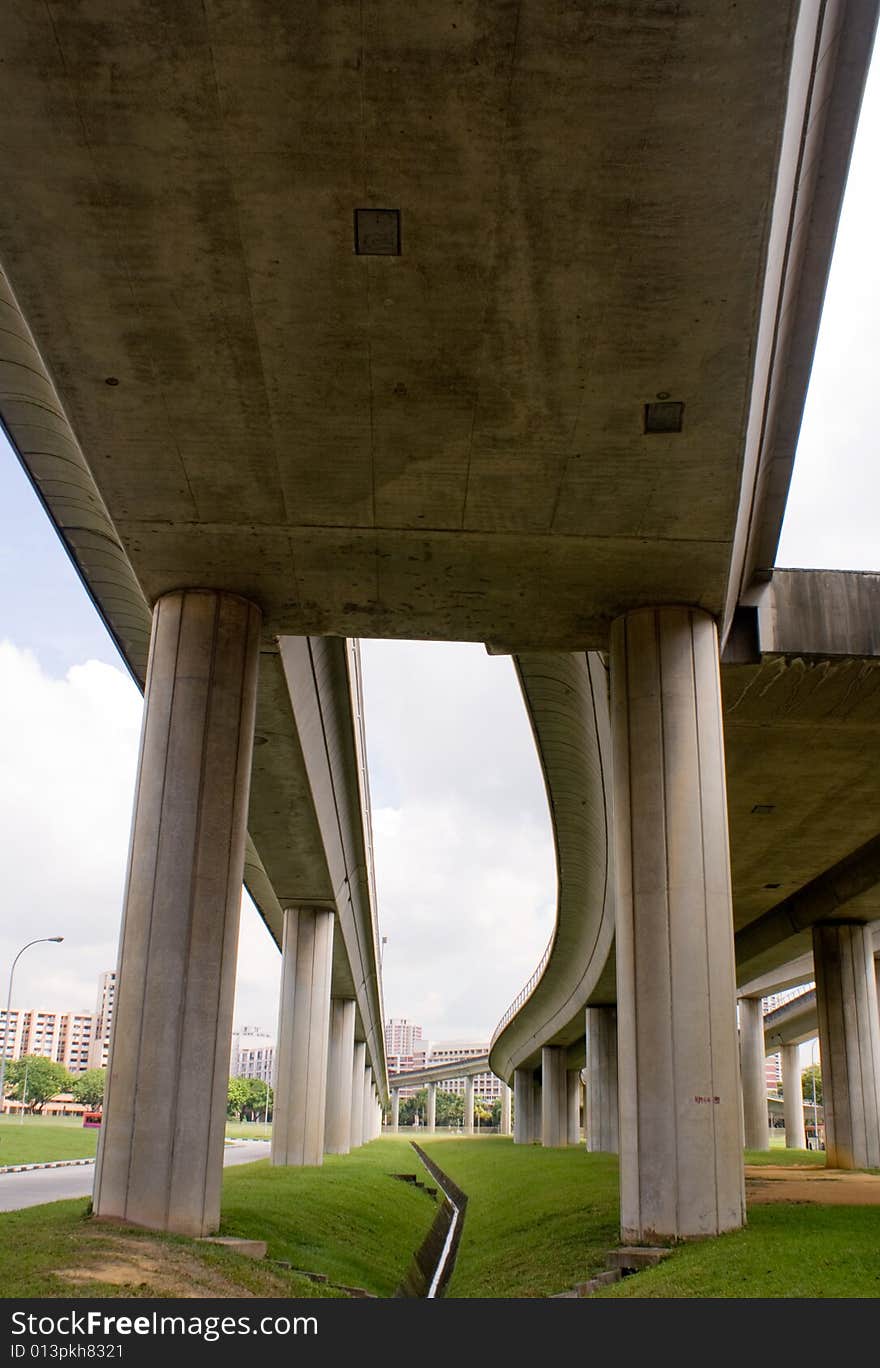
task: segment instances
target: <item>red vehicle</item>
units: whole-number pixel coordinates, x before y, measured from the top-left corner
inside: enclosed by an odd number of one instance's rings
[[[83,1128],[99,1128],[102,1123],[102,1115],[101,1111],[86,1111],[83,1115]]]

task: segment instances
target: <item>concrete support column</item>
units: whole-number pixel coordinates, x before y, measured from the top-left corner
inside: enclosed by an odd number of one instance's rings
[[[758,998],[742,998],[739,1003],[741,1068],[743,1107],[743,1131],[745,1149],[769,1150],[769,1123],[767,1099],[762,1000]]]
[[[471,1076],[465,1079],[464,1107],[463,1130],[465,1134],[472,1134],[474,1129],[474,1078]]]
[[[577,1069],[567,1071],[566,1079],[567,1083],[567,1145],[576,1145],[580,1144],[581,1132],[581,1098],[582,1094],[581,1071]]]
[[[333,1154],[348,1154],[351,1142],[351,1064],[354,1047],[354,1040],[356,1005],[354,999],[331,999],[325,1130],[325,1152]]]
[[[813,944],[828,1167],[847,1168],[880,1167],[880,1029],[871,931],[863,924],[836,922],[813,926]]]
[[[799,1045],[783,1045],[781,1052],[786,1148],[806,1149],[806,1142],[801,1073],[799,1062]]]
[[[546,1046],[542,1048],[541,1092],[541,1142],[544,1147],[564,1147],[567,1142],[567,1102],[566,1051],[560,1047]]]
[[[614,777],[621,1219],[623,1240],[640,1242],[711,1235],[742,1226],[745,1213],[731,897],[717,632],[712,618],[698,610],[675,606],[632,611],[612,623],[611,670]]]
[[[618,1153],[618,1072],[617,1049],[617,1013],[614,1007],[587,1007],[585,1013],[585,1032],[586,1050],[584,1128],[587,1152]]]
[[[366,1048],[366,1043],[362,1041],[354,1043],[352,1059],[351,1094],[350,1114],[351,1118],[350,1149],[356,1149],[364,1143],[363,1119],[364,1111],[363,1107]]]
[[[363,1137],[364,1143],[368,1143],[374,1136],[374,1117],[372,1109],[373,1097],[373,1078],[371,1066],[366,1066],[362,1082]]]
[[[271,1163],[281,1166],[316,1166],[323,1161],[329,1044],[330,998],[334,913],[330,910],[290,908],[284,910],[284,920],[275,1097],[271,1150]]]
[[[511,1087],[507,1084],[502,1082],[501,1099],[500,1128],[500,1133],[504,1135],[511,1135]]]
[[[394,1133],[398,1133],[399,1127],[400,1094],[399,1089],[392,1089],[392,1129]]]
[[[427,1088],[426,1121],[426,1129],[429,1134],[436,1130],[436,1103],[437,1087],[436,1083],[428,1083]]]
[[[154,610],[136,794],[123,919],[107,1093],[97,1159],[94,1193],[95,1215],[198,1237],[218,1228],[235,974],[255,709],[260,629],[260,610],[236,595],[187,589],[162,596]]]
[[[530,1144],[538,1139],[539,1118],[536,1114],[535,1097],[535,1089],[532,1071],[528,1069],[515,1069],[514,1074],[514,1144]]]

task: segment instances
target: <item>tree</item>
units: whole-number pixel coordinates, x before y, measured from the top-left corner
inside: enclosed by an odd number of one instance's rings
[[[425,1088],[410,1097],[402,1098],[400,1102],[399,1119],[399,1126],[413,1126],[417,1111],[422,1119],[426,1118],[427,1104],[427,1089]]]
[[[9,1063],[6,1073],[9,1098],[22,1101],[33,1111],[41,1111],[45,1102],[71,1085],[71,1079],[63,1065],[45,1057],[36,1055],[28,1055]]]
[[[501,1122],[501,1114],[502,1106],[500,1098],[496,1098],[491,1104],[490,1113],[490,1124],[494,1127],[500,1128]]]
[[[461,1126],[463,1122],[464,1110],[464,1099],[462,1095],[438,1090],[436,1098],[436,1126]]]
[[[229,1078],[227,1098],[227,1115],[231,1118],[236,1118],[240,1120],[248,1101],[250,1080],[239,1077]]]
[[[801,1078],[802,1084],[802,1093],[804,1101],[813,1103],[813,1080],[815,1076],[815,1100],[818,1105],[822,1105],[823,1101],[821,1066],[817,1064],[812,1064],[803,1070]]]
[[[272,1111],[268,1085],[260,1078],[251,1078],[246,1080],[249,1086],[245,1110],[248,1112],[251,1120],[261,1120],[268,1113],[268,1118],[271,1119]]]
[[[76,1101],[90,1108],[97,1108],[103,1105],[106,1081],[106,1068],[93,1068],[76,1077],[70,1089]]]

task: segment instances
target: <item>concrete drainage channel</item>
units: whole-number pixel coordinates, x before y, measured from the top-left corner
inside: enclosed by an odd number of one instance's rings
[[[435,1299],[443,1296],[450,1280],[463,1227],[467,1196],[429,1157],[415,1142],[411,1142],[414,1150],[442,1193],[444,1199],[425,1239],[415,1255],[407,1273],[395,1294],[399,1298]]]

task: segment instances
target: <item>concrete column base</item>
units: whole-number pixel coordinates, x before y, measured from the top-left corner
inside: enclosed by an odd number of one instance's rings
[[[806,1141],[801,1072],[799,1062],[799,1045],[786,1045],[781,1048],[786,1148],[806,1149]]]
[[[316,1166],[322,1164],[324,1148],[334,917],[332,910],[285,909],[284,922],[277,1067],[271,1153],[273,1166]]]
[[[615,1007],[585,1008],[585,1042],[586,1048],[584,1125],[587,1152],[618,1153],[618,1072],[617,1049],[617,1015]]]
[[[711,617],[697,610],[678,606],[633,611],[613,622],[611,638],[612,723],[613,727],[621,1219],[623,1242],[650,1243],[712,1235],[743,1226],[745,1209],[732,917],[717,630]]]
[[[203,1237],[218,1228],[235,975],[258,667],[260,612],[233,594],[190,590],[164,595],[155,607],[120,953],[107,1093],[96,1164],[94,1214],[164,1231]]]
[[[325,1152],[332,1154],[348,1154],[351,1142],[351,1065],[354,1046],[356,1007],[354,999],[331,999],[325,1126]]]
[[[581,1108],[582,1086],[580,1069],[567,1071],[567,1144],[576,1146],[580,1143],[581,1135]]]
[[[880,1033],[872,936],[866,925],[837,921],[813,927],[813,943],[828,1167],[849,1169],[880,1167]]]
[[[469,1135],[473,1134],[474,1128],[474,1081],[473,1077],[467,1077],[465,1081],[463,1128],[464,1135]]]
[[[531,1069],[516,1069],[514,1073],[514,1144],[531,1144],[540,1139],[540,1114],[536,1105],[536,1091],[533,1075]]]
[[[511,1087],[507,1084],[502,1082],[500,1124],[500,1133],[504,1135],[510,1135],[512,1131],[511,1120]]]
[[[743,1108],[743,1132],[745,1149],[769,1151],[769,1120],[767,1098],[762,999],[756,998],[742,998],[739,1002],[740,1044]]]
[[[353,1047],[351,1089],[352,1087],[350,1149],[359,1148],[364,1142],[363,1122],[364,1112],[364,1087],[366,1048],[366,1042],[356,1042]]]
[[[559,1047],[545,1046],[542,1050],[542,1067],[541,1074],[542,1094],[541,1117],[541,1142],[544,1147],[564,1147],[567,1143],[567,1090],[566,1051]]]

